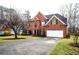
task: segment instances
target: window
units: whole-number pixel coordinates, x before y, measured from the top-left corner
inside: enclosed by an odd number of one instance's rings
[[[45,24],[45,22],[42,22],[42,26],[46,25]]]
[[[66,26],[62,25],[60,26],[63,28]]]
[[[37,25],[36,21],[34,24],[35,28]]]
[[[26,24],[29,26],[30,26],[30,23]]]
[[[52,20],[51,23],[52,24],[54,25],[58,23],[58,20]]]
[[[43,35],[43,30],[41,30],[41,35]]]

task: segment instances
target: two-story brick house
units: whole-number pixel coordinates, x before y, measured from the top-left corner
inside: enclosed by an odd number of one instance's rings
[[[37,12],[39,13],[33,18],[34,20],[32,26],[32,34],[35,35],[45,36],[50,37],[65,37],[66,36],[68,32],[67,25],[67,19],[59,14],[43,15],[41,12]]]

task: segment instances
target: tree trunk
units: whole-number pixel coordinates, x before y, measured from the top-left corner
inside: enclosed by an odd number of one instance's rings
[[[77,47],[78,45],[78,36],[75,37],[75,43]]]
[[[17,39],[17,33],[15,33],[15,39]]]
[[[73,39],[74,39],[75,46],[78,46],[78,36],[75,36],[75,34]]]
[[[15,39],[19,38],[17,36],[17,32],[14,30],[15,35],[14,33],[15,37]]]

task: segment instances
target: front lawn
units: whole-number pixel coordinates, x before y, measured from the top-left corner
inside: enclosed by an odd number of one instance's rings
[[[3,42],[1,43],[8,42],[17,42],[22,41],[35,39],[39,38],[40,37],[35,37],[23,35],[18,35],[18,39],[14,39],[14,38],[13,34],[12,36],[0,36],[0,43]]]
[[[73,43],[73,39],[64,39],[60,40],[60,42],[56,45],[55,49],[51,51],[50,55],[79,55],[79,47],[75,47],[70,44]]]

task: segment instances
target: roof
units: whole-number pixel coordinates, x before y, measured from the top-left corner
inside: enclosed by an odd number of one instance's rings
[[[8,24],[8,21],[5,19],[1,20],[0,18],[0,31],[4,28],[2,27],[7,27],[4,25]]]
[[[5,19],[1,20],[0,18],[0,24],[4,24],[8,23],[8,20]]]
[[[49,19],[55,14],[51,14],[49,15],[44,15]]]
[[[66,17],[59,15],[61,14],[52,14],[48,15],[44,15],[49,19],[53,16],[54,16],[54,15],[66,24],[67,24],[67,18],[64,18]]]

